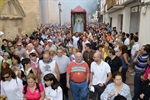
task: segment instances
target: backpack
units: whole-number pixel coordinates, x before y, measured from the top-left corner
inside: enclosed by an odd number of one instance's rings
[[[22,94],[26,94],[27,93],[27,89],[28,85],[27,83],[24,87],[24,93]],[[38,83],[36,83],[36,87],[35,90],[38,89],[40,93],[40,87]]]

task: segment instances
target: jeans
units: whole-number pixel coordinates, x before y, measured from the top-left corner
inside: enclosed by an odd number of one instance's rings
[[[133,100],[138,100],[139,94],[139,92],[142,82],[140,78],[142,74],[143,76],[143,73],[135,73],[134,80],[134,93]]]
[[[73,96],[74,100],[80,100],[80,96],[81,98],[81,100],[87,100],[88,88],[88,82],[87,81],[80,83],[75,83],[77,82],[70,81],[70,85]]]
[[[122,68],[122,80],[125,84],[126,82],[126,73],[128,69],[126,68]]]

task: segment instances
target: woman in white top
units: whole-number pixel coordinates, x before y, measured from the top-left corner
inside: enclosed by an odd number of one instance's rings
[[[9,68],[5,68],[7,69],[3,69],[2,74],[1,90],[1,94],[5,96],[7,96],[7,100],[22,100],[23,98],[22,89],[23,87],[22,80],[17,77],[16,76],[14,72]]]
[[[46,94],[45,100],[63,100],[63,96],[62,89],[60,86],[60,84],[57,80],[53,74],[49,73],[50,74],[46,74],[44,77],[45,85],[46,86],[45,91],[45,96]]]

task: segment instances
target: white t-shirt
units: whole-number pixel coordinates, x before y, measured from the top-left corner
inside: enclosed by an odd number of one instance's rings
[[[112,72],[111,71],[110,66],[108,65],[109,64],[103,61],[102,60],[99,66],[96,62],[92,62],[91,65],[91,72],[94,73],[93,76],[92,81],[92,85],[96,85],[100,83],[105,83],[106,82],[108,73]]]
[[[51,86],[48,87],[46,87],[45,90],[45,94],[47,98],[49,98],[51,100],[63,100],[63,94],[62,89],[59,85],[58,88],[54,90],[54,89],[51,88]],[[47,100],[46,98],[44,99]]]
[[[46,63],[42,61],[44,60],[40,60],[39,63],[39,67],[41,71],[41,82],[44,86],[44,82],[43,78],[46,74],[51,73],[57,78],[56,71],[55,73],[55,68],[56,64],[55,66],[56,62],[55,60],[50,61],[52,62]]]
[[[124,42],[124,45],[128,46],[128,51],[130,49],[130,45],[129,47],[130,43],[130,39],[128,38],[126,38]]]
[[[78,44],[79,37],[74,36],[72,37],[73,39],[73,47],[78,48],[77,42]]]
[[[131,55],[134,56],[136,51],[139,51],[140,47],[141,46],[137,43],[139,42],[135,42],[133,46],[131,51]]]
[[[85,44],[87,43],[91,43],[87,40],[84,42],[83,40],[82,45],[82,55],[84,53],[85,49]]]
[[[7,100],[22,100],[23,98],[22,90],[23,88],[22,80],[18,78],[14,79],[9,80],[11,81],[7,81],[1,82],[1,94],[5,96],[7,96]]]

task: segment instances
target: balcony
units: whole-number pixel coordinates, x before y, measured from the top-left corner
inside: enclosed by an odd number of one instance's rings
[[[108,10],[114,7],[115,5],[117,8],[117,5],[119,9],[119,6],[123,6],[130,3],[134,1],[138,1],[136,0],[106,0],[107,7],[107,11]]]
[[[115,4],[116,6],[116,0],[106,0],[107,7],[107,11],[108,10],[114,6]]]

